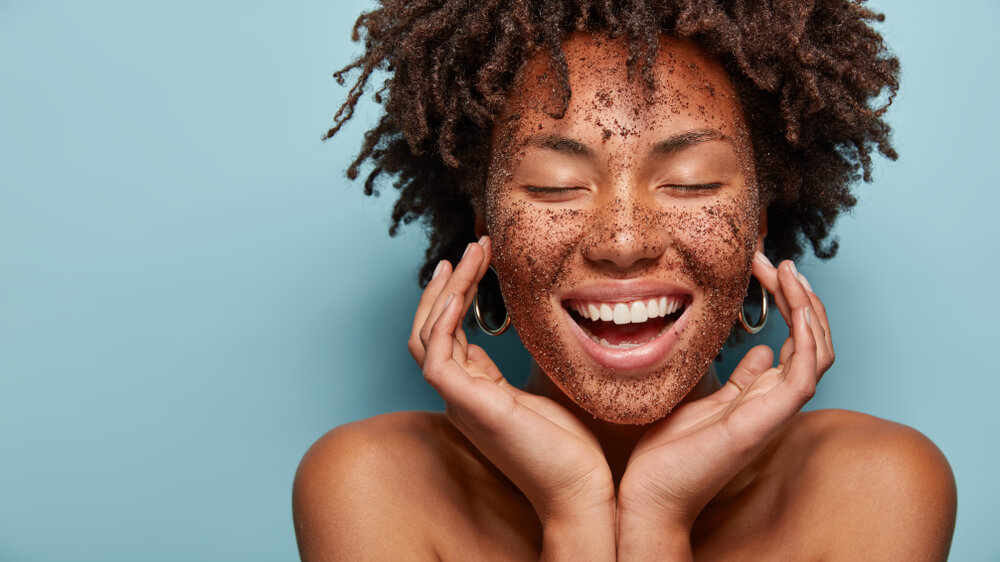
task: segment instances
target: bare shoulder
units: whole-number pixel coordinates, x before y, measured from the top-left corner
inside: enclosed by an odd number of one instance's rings
[[[325,433],[305,454],[296,473],[293,489],[293,511],[297,539],[303,561],[432,558],[433,552],[420,519],[413,517],[434,493],[435,480],[433,476],[444,462],[441,457],[448,449],[442,445],[443,415],[424,412],[403,412],[383,415],[343,425]]]
[[[536,560],[541,531],[530,503],[461,434],[442,413],[404,412],[382,415],[337,427],[320,438],[302,458],[293,487],[293,513],[300,554],[305,562],[324,560]]]
[[[927,437],[910,427],[863,414],[844,410],[821,410],[801,414],[787,432],[780,447],[784,473],[787,514],[820,524],[817,544],[825,544],[826,558],[858,560],[946,560],[955,521],[956,491],[953,473],[943,454]]]

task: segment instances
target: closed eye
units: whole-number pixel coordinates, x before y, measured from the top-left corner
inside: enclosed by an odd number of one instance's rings
[[[684,192],[693,192],[714,190],[722,187],[723,183],[706,183],[704,184],[670,184],[659,186],[662,188]]]
[[[539,200],[549,202],[561,202],[573,199],[582,193],[588,191],[585,187],[563,187],[541,186],[534,186],[526,185],[522,188],[533,197]]]
[[[531,193],[542,194],[549,194],[562,193],[571,191],[585,189],[578,187],[552,187],[530,186],[524,186],[525,190]]]

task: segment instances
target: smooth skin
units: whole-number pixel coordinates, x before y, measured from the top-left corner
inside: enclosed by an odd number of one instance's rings
[[[954,523],[955,489],[948,463],[930,441],[910,428],[861,414],[837,410],[797,413],[814,391],[821,356],[816,341],[829,341],[822,305],[788,261],[776,269],[758,257],[753,272],[776,298],[779,310],[792,324],[777,367],[771,367],[771,351],[760,345],[749,352],[726,385],[707,397],[684,405],[648,430],[635,449],[615,497],[611,474],[594,434],[575,416],[551,400],[516,389],[505,381],[481,348],[460,338],[462,312],[490,248],[488,239],[471,247],[454,271],[445,264],[423,294],[414,333],[425,345],[413,354],[424,365],[425,377],[446,398],[447,414],[413,412],[384,415],[336,428],[317,442],[302,461],[294,490],[296,530],[303,560],[564,560],[735,560],[945,560]]]
[[[446,413],[409,412],[384,415],[339,427],[321,438],[306,454],[296,475],[293,502],[297,539],[304,560],[945,560],[956,516],[954,480],[946,460],[930,441],[910,428],[857,413],[835,410],[800,413],[835,358],[826,308],[790,261],[775,267],[758,251],[751,272],[770,293],[790,332],[775,360],[766,346],[751,348],[724,386],[710,369],[682,403],[662,419],[646,426],[609,425],[581,410],[536,368],[528,391],[511,386],[480,347],[468,342],[460,324],[492,257],[492,240],[485,236],[470,245],[458,265],[442,262],[419,300],[408,346],[426,379],[446,401]],[[653,260],[636,247],[614,247],[616,266],[628,270]],[[674,45],[678,53],[691,57],[690,46]]]

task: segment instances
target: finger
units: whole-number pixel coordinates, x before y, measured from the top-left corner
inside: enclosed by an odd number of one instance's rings
[[[492,250],[492,243],[489,236],[483,235],[477,242],[469,245],[474,248],[478,246],[482,253],[481,261],[478,262],[478,266],[471,275],[470,280],[470,290],[465,290],[464,307],[466,310],[472,305],[472,301],[475,297],[478,288],[478,284],[482,279],[488,269],[490,263]],[[464,257],[469,257],[468,254]]]
[[[470,358],[452,355],[456,349],[453,343],[455,327],[459,325],[466,310],[461,306],[461,300],[454,295],[450,295],[446,300],[445,306],[432,327],[426,347],[426,354],[423,371],[425,380],[445,399],[449,419],[464,420],[458,427],[472,423],[489,426],[509,413],[514,404],[509,394],[500,389],[499,385],[483,376],[471,376],[466,367]],[[472,347],[483,351],[477,346]]]
[[[811,289],[803,274],[799,273],[792,262],[784,262],[779,276],[782,292],[788,300],[791,306],[808,306],[810,310],[810,327],[817,346],[817,366],[818,376],[827,370],[833,361],[832,350],[832,341],[828,340],[829,332],[825,312],[825,308]],[[817,312],[816,304],[819,304],[823,311],[822,315]],[[782,353],[782,362],[787,361],[787,355]]]
[[[783,295],[790,309],[794,312],[794,309],[811,306],[811,303],[808,292],[794,263],[789,260],[785,260],[779,266],[778,271],[779,293]],[[793,321],[789,321],[789,326],[793,325]]]
[[[455,348],[453,352],[453,357],[467,357],[468,351],[468,344],[461,320],[457,326],[453,335],[453,345]]]
[[[475,277],[475,282],[478,286],[478,282],[483,278],[487,271],[491,262],[492,256],[492,240],[489,236],[485,235],[480,238],[478,242],[482,249],[483,249],[484,257]],[[466,304],[466,308],[472,305],[472,300],[475,296],[475,290],[468,295]]]
[[[477,296],[478,285],[488,269],[491,257],[492,244],[489,236],[484,235],[479,239],[478,244],[482,249],[483,253],[483,259],[472,281],[471,291],[467,291],[463,304],[463,310],[468,310]],[[455,333],[456,340],[455,344],[462,348],[461,353],[466,355],[468,346],[467,339],[460,322]]]
[[[775,302],[779,304],[782,316],[789,328],[789,335],[785,340],[779,353],[779,365],[786,365],[794,350],[794,343],[791,327],[793,325],[792,308],[795,304],[801,304],[808,301],[805,288],[798,278],[799,274],[792,261],[786,260],[780,263],[777,268],[769,266],[769,261],[758,251],[754,264],[755,272],[760,271],[761,284],[772,289]],[[795,293],[797,300],[793,303],[789,303],[788,288],[793,286],[798,289]]]
[[[511,384],[504,378],[499,369],[492,360],[480,346],[471,343],[468,347],[468,358],[470,362],[475,364],[482,369],[486,377],[490,379],[511,396],[518,398],[526,395],[535,396]]]
[[[450,392],[447,392],[449,385],[460,384],[456,379],[467,378],[460,375],[457,371],[462,371],[461,364],[465,362],[466,357],[455,357],[455,348],[453,344],[455,327],[461,322],[462,311],[459,299],[453,294],[449,294],[446,298],[444,308],[431,327],[428,339],[425,344],[426,352],[423,371],[426,380],[448,401]]]
[[[759,345],[749,350],[736,367],[725,385],[713,395],[721,401],[728,401],[733,399],[746,388],[762,373],[771,367],[773,363],[773,352],[767,345]]]
[[[808,305],[793,307],[791,314],[792,321],[790,331],[793,350],[786,364],[780,366],[780,380],[767,392],[762,396],[761,408],[745,411],[753,413],[749,418],[741,418],[737,427],[762,432],[771,433],[795,415],[815,393],[817,379],[816,372],[816,343],[811,327],[811,311]]]
[[[752,273],[758,280],[763,288],[769,292],[772,296],[775,304],[786,323],[790,325],[790,308],[785,298],[780,289],[780,284],[778,280],[778,270],[768,259],[764,254],[758,251],[755,255],[752,265]]]
[[[788,361],[794,361],[795,355],[802,353],[810,353],[815,356],[817,340],[813,327],[817,322],[813,322],[814,312],[809,294],[794,264],[790,261],[785,261],[779,267],[779,277],[780,288],[792,310],[793,321],[790,325],[790,333],[792,340],[792,356]],[[809,338],[804,338],[799,335],[799,329],[808,332]],[[803,340],[809,344],[809,350],[801,347]]]
[[[813,330],[817,340],[818,350],[818,368],[821,374],[830,368],[835,359],[835,355],[831,332],[826,308],[804,275],[800,273],[799,278],[806,290],[809,297],[812,311]]]
[[[483,254],[483,259],[473,279],[471,286],[471,291],[467,291],[463,303],[463,310],[467,311],[472,304],[477,295],[478,285],[488,269],[491,257],[492,244],[489,236],[484,235],[478,241],[478,245],[482,248]],[[460,322],[456,329],[456,344],[462,348],[461,353],[466,355],[468,346],[467,339]]]
[[[786,365],[788,362],[794,350],[794,344],[793,339],[790,334],[783,343],[782,347],[779,354],[779,365]]]
[[[794,324],[793,317],[796,309],[812,306],[807,291],[801,280],[795,264],[788,259],[779,264],[777,277],[779,284],[777,293],[783,296],[791,310],[790,316],[785,318],[789,326],[789,336],[783,345],[780,357],[780,363],[786,365],[797,346],[793,336],[794,332],[792,328]]]
[[[432,276],[431,280],[425,288],[421,295],[414,318],[408,343],[408,349],[418,365],[422,367],[425,354],[425,347],[420,338],[420,332],[426,322],[431,310],[432,306],[440,293],[452,271],[451,264],[446,260],[440,260]]]
[[[430,335],[431,326],[435,324],[443,309],[446,301],[450,295],[455,295],[463,305],[461,309],[466,310],[468,305],[471,301],[472,290],[479,281],[481,266],[485,256],[482,245],[475,243],[470,243],[467,247],[465,253],[445,283],[444,286],[432,305],[429,314],[420,331],[419,340],[426,345]]]
[[[468,346],[468,358],[469,362],[476,364],[479,369],[485,374],[485,376],[495,383],[506,382],[499,369],[485,351],[478,345],[473,344]],[[509,383],[508,387],[513,388]]]
[[[812,328],[812,311],[809,305],[794,308],[793,338],[795,349],[790,358],[785,375],[785,379],[787,386],[787,393],[791,396],[790,405],[794,407],[794,411],[798,411],[815,393],[816,384],[818,380],[816,346],[816,341]]]

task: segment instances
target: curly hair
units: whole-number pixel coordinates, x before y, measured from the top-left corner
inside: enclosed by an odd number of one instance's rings
[[[342,86],[346,76],[358,73],[324,140],[334,136],[350,118],[373,77],[388,76],[373,97],[385,110],[378,124],[366,132],[361,150],[346,172],[354,180],[362,168],[370,166],[364,185],[365,194],[377,194],[376,184],[390,177],[399,194],[392,213],[391,236],[403,225],[421,218],[428,231],[429,245],[418,277],[422,286],[428,282],[437,260],[459,258],[466,244],[475,238],[473,203],[486,184],[490,134],[520,67],[533,55],[545,52],[556,75],[564,112],[570,97],[567,65],[561,45],[575,31],[594,31],[625,39],[628,48],[627,69],[652,87],[654,62],[661,32],[692,41],[722,63],[737,91],[750,129],[762,202],[768,206],[768,231],[764,252],[773,259],[799,258],[807,241],[817,257],[827,259],[838,251],[829,231],[838,216],[856,203],[850,187],[860,179],[871,181],[872,151],[896,160],[884,114],[898,90],[899,63],[870,24],[885,18],[853,0],[381,0],[381,8],[360,15],[353,28],[352,40],[364,40],[365,53],[333,75]]]

